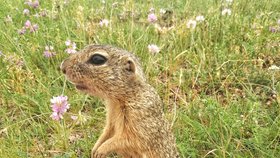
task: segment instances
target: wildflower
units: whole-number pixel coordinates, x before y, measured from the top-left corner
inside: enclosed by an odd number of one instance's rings
[[[55,49],[51,46],[47,46],[46,45],[45,50],[43,54],[45,57],[49,58],[55,55],[56,53],[52,50]]]
[[[155,53],[159,53],[160,52],[160,48],[156,45],[155,44],[151,44],[147,46],[149,47],[148,48],[149,52],[155,54]]]
[[[14,64],[18,58],[14,55],[8,55],[7,53],[7,56],[4,56],[4,60],[10,63],[10,64]]]
[[[26,0],[24,4],[26,4],[30,6],[32,5],[32,0]]]
[[[25,28],[30,28],[31,26],[31,22],[28,20],[27,20],[24,25]]]
[[[67,48],[65,51],[69,54],[73,54],[77,52],[75,49],[71,48]]]
[[[157,17],[154,13],[150,13],[148,16],[148,21],[151,23],[153,23],[157,21]]]
[[[18,29],[18,33],[21,35],[25,34],[26,30],[27,29],[23,28],[19,30]]]
[[[28,29],[29,29],[30,33],[32,33],[38,30],[39,26],[37,24],[33,24],[32,26],[32,24],[28,19],[25,23],[23,28],[18,31],[19,34],[21,35],[25,34]]]
[[[166,10],[161,8],[160,11],[161,16],[162,15],[166,13]]]
[[[71,115],[70,117],[74,122],[75,120],[75,124],[84,124],[87,120],[86,116],[84,116],[80,111],[79,113],[75,115]]]
[[[34,17],[39,18],[41,16],[37,13],[33,15]]]
[[[280,71],[280,67],[276,66],[277,65],[273,65],[269,67],[268,70],[275,71]]]
[[[154,13],[155,11],[155,7],[154,9],[153,7],[149,9],[150,14],[151,13]]]
[[[280,25],[280,19],[277,21],[278,25]]]
[[[222,15],[231,15],[231,10],[227,8],[222,11]]]
[[[1,50],[0,53],[0,57],[4,55],[3,54]]]
[[[66,40],[65,43],[66,46],[70,46],[71,44],[71,40]]]
[[[68,104],[68,97],[66,96],[57,96],[59,97],[54,97],[50,100],[51,102],[51,107],[53,112],[51,116],[53,120],[58,120],[63,119],[63,114],[70,108],[70,104]]]
[[[38,14],[42,17],[46,17],[47,15],[47,11],[45,10],[43,10]]]
[[[33,8],[38,8],[39,6],[39,1],[37,0],[35,0],[32,5]]]
[[[71,42],[71,40],[67,40],[66,39],[65,44],[68,48],[64,51],[68,53],[68,54],[72,54],[77,52],[76,49],[76,43],[75,42]]]
[[[34,26],[33,24],[31,28],[30,26],[30,33],[32,33],[38,30],[39,26],[36,24],[34,24]]]
[[[10,15],[7,15],[5,18],[5,22],[10,23],[8,22],[12,22],[12,19]]]
[[[26,4],[30,7],[34,8],[35,9],[39,7],[39,2],[40,1],[36,0],[34,2],[31,0],[29,0],[24,3]]]
[[[23,12],[24,15],[29,15],[30,13],[31,12],[27,9],[24,9]]]
[[[187,23],[187,28],[192,28],[193,30],[196,26],[197,22],[194,20],[189,20]]]
[[[21,68],[25,65],[23,60],[22,59],[18,59],[15,64],[17,67]]]
[[[201,22],[205,20],[204,16],[200,15],[196,17],[196,21],[199,22]]]
[[[21,69],[25,64],[23,60],[23,59],[18,56],[13,54],[14,55],[6,55],[4,56],[4,60],[8,62],[12,65],[14,65],[17,67],[15,68]]]
[[[59,113],[53,112],[51,116],[52,119],[57,121],[61,119],[63,119],[63,117],[61,113]]]
[[[101,20],[99,24],[101,27],[106,26],[104,27],[108,27],[109,23],[109,20],[105,19]]]
[[[72,114],[71,119],[75,121],[76,120],[78,119],[78,116],[73,115]]]
[[[276,33],[277,31],[278,30],[274,27],[269,27],[269,31],[273,33]]]

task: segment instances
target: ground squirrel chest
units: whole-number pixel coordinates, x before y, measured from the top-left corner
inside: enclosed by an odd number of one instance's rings
[[[178,157],[174,138],[167,122],[164,118],[162,108],[162,104],[159,96],[153,87],[148,84],[140,63],[136,56],[125,50],[116,47],[105,45],[89,45],[79,52],[70,56],[61,64],[61,68],[67,79],[75,85],[77,89],[90,95],[102,98],[105,102],[107,112],[105,129],[94,146],[91,153],[91,157],[105,157],[112,153],[116,153],[124,157],[132,157],[165,158]]]

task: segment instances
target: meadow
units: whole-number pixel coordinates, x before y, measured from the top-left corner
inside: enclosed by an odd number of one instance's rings
[[[137,1],[127,0],[114,1],[110,0],[50,0],[46,1],[1,0],[0,11],[0,157],[6,158],[25,157],[49,157],[62,158],[89,157],[91,149],[102,131],[105,119],[105,109],[101,100],[79,93],[72,84],[67,81],[59,69],[60,63],[72,53],[78,51],[89,44],[109,44],[134,52],[140,59],[150,84],[156,88],[163,100],[166,117],[171,123],[176,139],[178,150],[182,158],[211,157],[261,157],[275,158],[280,156],[280,42],[280,0],[265,1],[245,0],[176,0],[172,1],[158,0]],[[67,96],[70,107],[63,115],[63,119],[56,120],[52,116],[51,99],[60,95]]]

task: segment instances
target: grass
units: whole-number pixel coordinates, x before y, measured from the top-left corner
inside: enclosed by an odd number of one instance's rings
[[[280,152],[280,96],[279,71],[268,70],[273,65],[280,66],[280,26],[276,23],[280,16],[280,9],[279,0],[264,1],[242,0],[234,0],[231,5],[219,0],[211,1],[202,0],[178,1],[162,1],[158,0],[133,2],[133,1],[119,1],[113,5],[113,1],[109,0],[104,3],[96,0],[90,1],[85,0],[65,2],[61,0],[41,1],[38,9],[31,8],[22,1],[18,0],[4,0],[0,8],[0,50],[3,54],[0,58],[0,157],[89,157],[90,151],[101,132],[104,124],[105,115],[104,106],[100,100],[78,93],[72,85],[67,82],[58,68],[60,64],[68,55],[65,51],[66,47],[64,42],[69,39],[77,43],[78,50],[91,43],[111,44],[131,51],[138,55],[142,62],[150,83],[157,89],[163,100],[166,116],[173,125],[173,129],[181,157],[278,157]],[[147,22],[148,11],[153,6],[158,16],[160,8],[173,11],[173,16],[167,16],[175,28],[163,33],[156,31],[155,27]],[[50,99],[61,94],[68,96],[71,105],[69,110],[61,121],[55,121],[51,119]],[[35,33],[18,34],[18,30],[22,28],[26,20],[30,20],[34,24],[38,24],[39,28]],[[186,27],[187,20],[194,19],[198,15],[204,15],[206,20],[198,24],[193,30]],[[47,58],[42,55],[47,44],[53,46],[56,53],[53,57]],[[153,43],[161,47],[161,52],[157,54],[152,54],[148,52],[147,46]],[[102,27],[98,25],[99,21],[106,18],[110,20],[109,27]],[[223,8],[231,8],[232,14],[228,16],[221,16]],[[33,16],[45,10],[47,14],[46,18]],[[30,9],[30,15],[22,15],[25,8]],[[70,115],[75,115],[79,117],[77,121],[71,120]],[[278,28],[278,32],[271,32],[270,27]],[[12,22],[7,19],[8,15],[12,18]],[[162,25],[168,22],[159,20]],[[133,12],[135,17],[129,16]]]

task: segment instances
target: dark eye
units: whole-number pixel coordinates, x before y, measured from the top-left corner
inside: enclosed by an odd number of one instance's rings
[[[100,65],[104,64],[107,60],[107,58],[99,54],[95,54],[92,56],[91,57],[88,62],[95,65]]]

